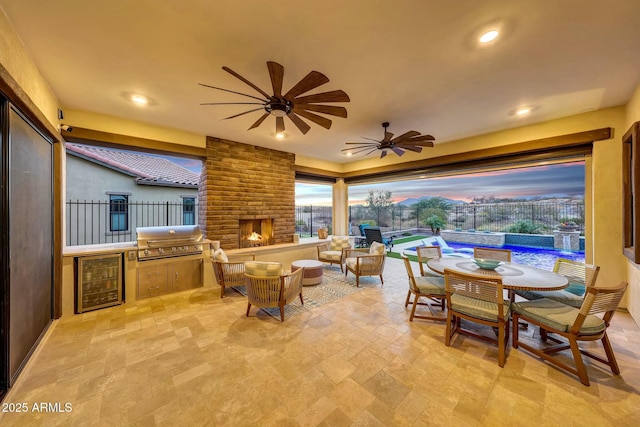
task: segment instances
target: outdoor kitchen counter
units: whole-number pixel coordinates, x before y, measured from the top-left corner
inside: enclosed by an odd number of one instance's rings
[[[136,294],[137,272],[139,264],[137,254],[137,247],[135,242],[114,243],[95,245],[71,246],[63,249],[62,272],[62,318],[75,315],[75,258],[79,257],[123,253],[124,303],[137,301]],[[212,241],[205,239],[201,242],[203,246],[203,253],[199,255],[189,255],[187,259],[199,256],[203,258],[204,278],[204,287],[213,286],[215,281],[211,264],[210,252],[210,245]],[[132,259],[128,259],[130,252]],[[170,262],[171,258],[166,261]]]

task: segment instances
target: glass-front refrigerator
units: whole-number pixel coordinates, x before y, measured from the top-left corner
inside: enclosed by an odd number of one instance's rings
[[[77,302],[77,312],[79,313],[111,306],[122,304],[122,254],[110,254],[97,256],[81,257],[78,258]]]

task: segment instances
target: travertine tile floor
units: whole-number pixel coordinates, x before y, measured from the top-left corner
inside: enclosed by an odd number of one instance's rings
[[[403,307],[407,290],[406,275],[400,260],[387,260],[384,288],[373,278],[365,279],[362,291],[282,322],[253,309],[250,318],[245,317],[246,299],[233,291],[221,301],[217,286],[92,312],[57,322],[15,386],[4,400],[5,404],[27,403],[27,413],[1,413],[0,426],[78,425],[131,426],[402,426],[406,425],[489,426],[635,426],[640,425],[640,330],[628,314],[618,312],[609,331],[622,372],[620,377],[588,361],[592,387],[584,387],[577,379],[544,363],[523,351],[510,348],[505,368],[498,368],[495,347],[484,342],[458,337],[449,349],[443,342],[443,325],[419,320],[408,322],[408,310]],[[60,402],[60,412],[33,412],[33,404]],[[64,412],[66,403],[70,403],[71,412]]]

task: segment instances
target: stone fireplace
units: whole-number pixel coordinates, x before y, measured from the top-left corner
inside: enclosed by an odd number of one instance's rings
[[[207,239],[220,241],[221,247],[225,250],[240,248],[242,236],[248,227],[258,234],[270,244],[292,243],[295,230],[295,154],[211,137],[207,137],[207,158],[203,165],[199,190],[199,223]]]
[[[273,232],[273,221],[270,217],[263,219],[239,219],[239,231],[238,235],[240,248],[265,246],[273,244],[274,237]]]

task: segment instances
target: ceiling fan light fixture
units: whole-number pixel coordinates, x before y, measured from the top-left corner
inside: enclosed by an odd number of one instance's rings
[[[276,117],[283,117],[289,114],[292,110],[291,105],[285,102],[271,102],[265,106],[265,110],[270,114]]]

